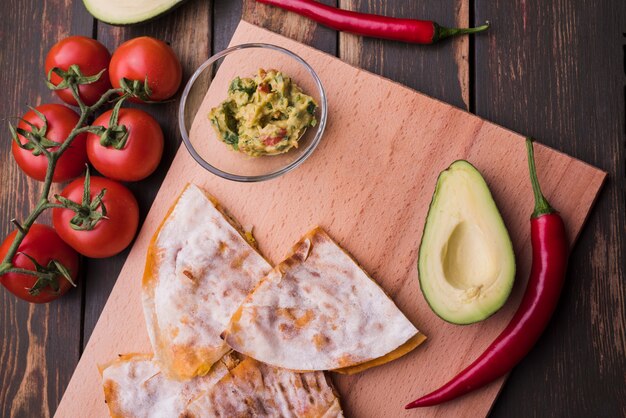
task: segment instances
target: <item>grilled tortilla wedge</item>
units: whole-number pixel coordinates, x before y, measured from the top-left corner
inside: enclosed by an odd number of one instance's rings
[[[246,358],[204,394],[190,404],[182,416],[190,418],[227,417],[285,417],[340,418],[343,414],[336,394],[323,372],[299,373],[266,365],[250,358]]]
[[[214,365],[206,375],[185,381],[170,380],[160,371],[157,364],[149,354],[128,354],[122,356],[101,368],[105,398],[108,407],[112,418],[160,418],[179,417],[190,402],[208,390],[222,378],[227,375],[229,370],[235,367],[239,361],[234,355],[228,354]]]
[[[244,238],[237,223],[225,214],[214,199],[194,185],[188,185],[177,200],[153,238],[148,250],[146,266],[143,281],[142,298],[147,327],[156,360],[162,370],[168,377],[181,380],[205,374],[230,348],[219,338],[233,314],[246,296],[270,270],[271,266]]]
[[[246,299],[234,315],[222,337],[235,350],[270,365],[298,371],[333,370],[343,373],[354,373],[395,359],[411,351],[425,339],[366,272],[319,227],[306,234],[294,247],[292,254],[269,273]]]

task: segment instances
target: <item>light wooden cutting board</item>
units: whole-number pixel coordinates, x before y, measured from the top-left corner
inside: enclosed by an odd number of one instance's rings
[[[320,146],[302,166],[278,179],[255,184],[242,184],[223,180],[199,168],[183,146],[179,151],[149,213],[55,415],[59,417],[107,417],[98,367],[121,353],[150,351],[140,299],[140,285],[148,242],[173,201],[187,182],[194,182],[212,194],[244,225],[252,225],[263,254],[277,264],[301,235],[319,223],[370,272],[414,324],[429,337],[425,343],[401,359],[354,376],[333,376],[347,417],[385,417],[486,416],[505,379],[500,380],[461,399],[439,407],[405,411],[404,404],[444,383],[471,361],[494,339],[511,317],[521,298],[530,266],[529,218],[533,205],[523,136],[382,78],[353,67],[323,53],[242,21],[231,43],[264,42],[280,45],[298,53],[316,69],[327,91],[329,111],[328,125]],[[428,308],[419,289],[416,265],[418,247],[427,211],[438,173],[457,159],[467,159],[483,173],[511,235],[517,257],[517,278],[512,297],[499,313],[480,324],[468,326],[447,325]],[[568,156],[536,144],[538,172],[546,197],[563,215],[572,243],[576,239],[605,177],[606,173]]]

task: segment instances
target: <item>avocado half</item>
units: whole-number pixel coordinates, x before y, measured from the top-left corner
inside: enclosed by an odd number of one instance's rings
[[[467,161],[458,160],[439,175],[427,217],[420,247],[418,265],[420,286],[426,300],[435,313],[446,321],[457,324],[468,324],[480,321],[490,316],[502,307],[510,294],[515,276],[515,258],[511,241],[506,227],[485,181],[478,170]]]
[[[144,22],[155,18],[169,11],[182,4],[185,0],[83,0],[85,6],[90,13],[97,19],[103,22],[113,25],[127,25]]]

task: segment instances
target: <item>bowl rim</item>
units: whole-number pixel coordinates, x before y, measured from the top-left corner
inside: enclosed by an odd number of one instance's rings
[[[191,156],[198,164],[211,173],[228,180],[247,183],[268,180],[278,177],[294,169],[303,163],[313,152],[318,146],[326,126],[327,118],[327,99],[325,90],[318,75],[312,67],[301,57],[288,49],[273,44],[263,43],[244,43],[227,48],[213,55],[198,67],[188,81],[182,93],[178,111],[178,123],[183,142]],[[287,55],[300,63],[312,77],[319,92],[321,113],[316,134],[308,148],[294,161],[279,170],[267,174],[252,176],[237,175],[219,169],[202,158],[191,143],[185,124],[185,109],[189,93],[195,82],[205,69],[217,61],[233,52],[251,48],[261,48],[270,49]]]

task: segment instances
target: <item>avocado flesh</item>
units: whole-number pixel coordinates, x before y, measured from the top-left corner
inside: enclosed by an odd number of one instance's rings
[[[486,183],[480,173],[467,161],[460,160],[455,162],[439,176],[427,217],[420,247],[418,265],[420,286],[425,298],[435,313],[448,322],[459,324],[469,324],[483,320],[501,308],[510,294],[515,276],[515,259],[510,237]]]
[[[184,0],[83,0],[86,8],[94,17],[103,22],[115,25],[126,25],[143,22],[153,19],[183,3]]]

